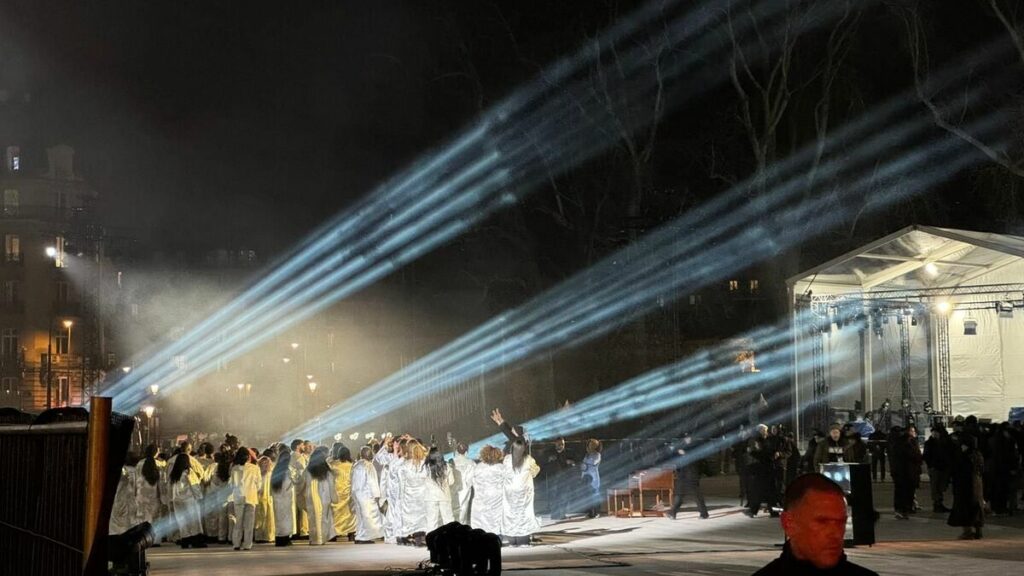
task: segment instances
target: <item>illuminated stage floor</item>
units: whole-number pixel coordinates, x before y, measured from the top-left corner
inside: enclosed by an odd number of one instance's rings
[[[529,571],[553,575],[584,575],[749,574],[778,555],[782,534],[776,519],[765,517],[750,519],[742,515],[735,498],[725,496],[735,492],[735,477],[708,479],[705,483],[712,519],[700,520],[692,506],[687,506],[676,522],[661,518],[630,519],[600,518],[591,520],[577,519],[545,526],[539,537],[542,543],[529,549],[503,549],[503,562],[505,571]],[[945,517],[923,512],[904,522],[893,519],[891,512],[891,484],[876,485],[876,506],[883,514],[876,528],[879,544],[870,548],[856,548],[847,552],[853,560],[886,575],[918,576],[924,572],[1004,575],[1024,571],[1024,515],[990,519],[982,541],[957,542],[958,529],[945,526]],[[248,552],[235,552],[228,547],[214,546],[204,550],[188,551],[166,545],[149,553],[152,576],[221,575],[267,576],[313,574],[356,576],[411,569],[427,557],[427,550],[381,544],[367,546],[339,543],[318,547],[300,544],[281,550],[265,543]],[[918,493],[922,497],[928,494],[926,483]]]

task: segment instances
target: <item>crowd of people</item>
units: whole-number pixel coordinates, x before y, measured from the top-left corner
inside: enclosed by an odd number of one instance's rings
[[[534,459],[527,434],[521,426],[512,426],[494,409],[491,418],[508,439],[503,448],[487,444],[473,458],[465,444],[452,443],[453,458],[447,460],[439,448],[407,434],[373,439],[353,452],[339,441],[330,448],[299,439],[258,450],[241,446],[236,436],[228,435],[217,450],[211,443],[182,442],[171,454],[160,454],[155,446],[148,446],[141,456],[130,454],[124,467],[110,524],[110,533],[120,533],[143,521],[166,526],[161,535],[183,547],[204,547],[210,542],[231,543],[235,549],[250,550],[255,542],[271,542],[284,547],[299,539],[315,546],[343,539],[359,544],[383,542],[423,546],[428,532],[454,521],[500,535],[507,546],[527,546],[540,526],[535,504],[535,491],[546,489],[547,510],[555,521],[574,511],[597,517],[601,510],[601,442],[590,438],[578,454],[567,449],[564,439],[555,440]],[[981,538],[985,516],[1016,513],[1022,486],[1024,427],[1019,423],[987,424],[972,416],[954,419],[951,432],[935,421],[925,442],[918,440],[916,426],[893,426],[884,434],[860,415],[852,422],[831,425],[827,433],[814,432],[802,454],[792,433],[781,426],[759,425],[751,431],[742,428],[727,453],[739,477],[741,506],[750,518],[764,511],[775,517],[781,512],[786,488],[801,475],[820,471],[825,464],[839,462],[869,465],[876,483],[892,477],[894,517],[903,520],[920,510],[916,494],[927,471],[933,512],[948,514],[948,524],[963,528],[962,538]],[[710,517],[700,486],[702,460],[688,457],[695,449],[692,438],[686,433],[661,456],[662,465],[675,466],[675,496],[664,516],[675,519],[685,497],[695,499],[700,519]],[[948,491],[952,493],[951,508],[945,506]]]
[[[839,462],[869,465],[875,482],[885,481],[887,468],[893,484],[893,506],[895,519],[905,520],[921,509],[916,496],[923,476],[927,472],[933,513],[948,514],[947,524],[962,528],[961,539],[981,538],[985,515],[1012,515],[1019,509],[1024,463],[1024,427],[1021,422],[982,423],[974,416],[954,418],[950,431],[942,422],[933,422],[927,440],[921,443],[916,425],[893,426],[885,433],[859,415],[854,422],[832,425],[826,435],[815,431],[801,457],[792,435],[780,427],[759,426],[751,439],[742,439],[732,447],[732,455],[741,479],[741,498],[747,502],[747,515],[753,517],[764,507],[773,515],[777,515],[785,487],[800,474],[820,471],[823,464]],[[947,493],[951,493],[951,508],[946,507]]]
[[[237,437],[229,434],[216,450],[212,443],[181,442],[170,454],[161,454],[155,445],[147,446],[141,455],[130,453],[123,468],[110,522],[110,534],[119,534],[144,521],[153,524],[161,541],[175,542],[183,548],[202,548],[213,542],[230,543],[235,550],[252,550],[254,543],[273,543],[284,547],[301,540],[315,546],[344,539],[358,544],[387,543],[424,546],[426,533],[454,521],[500,535],[509,546],[528,546],[541,524],[535,511],[535,479],[540,471],[522,427],[507,425],[496,409],[492,417],[509,439],[504,448],[486,444],[473,459],[464,443],[453,444],[454,456],[447,460],[440,449],[406,434],[369,441],[354,452],[338,441],[331,448],[300,439],[272,445],[261,451],[241,445]],[[595,440],[588,445],[588,454],[578,463],[556,446],[545,466],[562,489],[571,481],[596,497],[587,500],[592,516],[599,508],[600,443]]]

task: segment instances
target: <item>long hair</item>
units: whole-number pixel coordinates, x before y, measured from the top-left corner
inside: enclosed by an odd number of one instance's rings
[[[290,471],[291,451],[287,449],[280,451],[278,459],[273,469],[271,479],[271,487],[274,492],[279,492],[283,485],[284,481],[288,476]]]
[[[327,462],[327,457],[328,449],[322,446],[315,449],[310,457],[309,463],[307,467],[307,470],[313,478],[319,481],[325,480],[330,472],[330,468]]]
[[[521,437],[517,437],[512,441],[511,448],[511,452],[513,469],[517,471],[521,469],[527,454],[527,445],[525,440]]]
[[[336,442],[332,448],[332,456],[333,460],[343,462],[352,462],[351,450],[344,444],[340,442]]]
[[[375,452],[372,446],[366,445],[360,448],[359,456],[361,460],[372,461],[374,457]]]
[[[149,485],[156,485],[159,480],[159,470],[155,458],[158,452],[158,447],[154,444],[149,444],[145,450],[145,457],[142,469],[142,476]]]
[[[244,465],[250,462],[251,458],[251,455],[247,447],[241,446],[236,450],[232,463],[234,465]]]
[[[228,482],[230,475],[230,467],[234,456],[230,448],[227,444],[221,445],[221,450],[217,455],[217,462],[216,477],[222,482]]]
[[[426,459],[426,464],[430,473],[431,478],[440,485],[442,485],[447,475],[447,464],[443,455],[436,447],[431,448]]]
[[[420,442],[413,440],[405,444],[404,453],[405,459],[416,463],[422,465],[425,460],[427,454],[427,450]]]
[[[180,481],[182,474],[191,469],[191,457],[183,452],[175,458],[175,460],[169,475],[171,482],[176,483]]]

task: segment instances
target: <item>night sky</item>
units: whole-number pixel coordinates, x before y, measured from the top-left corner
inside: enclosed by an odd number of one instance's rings
[[[0,26],[6,83],[26,85],[33,93],[37,127],[49,142],[66,141],[77,147],[79,170],[103,196],[104,218],[113,230],[150,229],[167,250],[220,246],[255,248],[266,254],[283,249],[326,217],[420,154],[436,146],[557,55],[566,53],[630,10],[637,2],[378,2],[60,2],[49,0],[2,0]],[[727,88],[668,116],[664,124],[653,168],[652,196],[687,192],[649,205],[641,227],[650,226],[721,190],[723,183],[708,175],[708,142],[725,141],[718,149],[733,157],[732,172],[742,175],[749,166],[744,139],[734,126],[735,100]],[[857,91],[835,115],[849,117],[910,83],[900,23],[886,7],[867,7],[842,82]],[[937,37],[936,58],[955,53],[1000,32],[993,18],[974,4],[947,1],[930,3],[929,32]],[[534,243],[558,241],[564,231],[545,214],[550,197],[543,195],[518,211]],[[955,195],[933,198],[942,209],[911,207],[895,221],[878,225],[878,232],[951,210],[959,200]],[[597,232],[602,237],[619,236],[631,224],[608,219]],[[569,262],[586,263],[580,250],[555,258],[554,270]],[[599,252],[614,246],[611,240],[599,246]]]

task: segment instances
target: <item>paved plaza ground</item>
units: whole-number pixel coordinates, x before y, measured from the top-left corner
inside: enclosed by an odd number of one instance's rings
[[[532,572],[541,576],[574,575],[606,575],[749,574],[779,555],[782,533],[777,519],[764,515],[750,520],[738,508],[736,476],[708,478],[703,481],[712,518],[702,521],[690,504],[676,521],[660,518],[618,518],[574,519],[546,525],[538,536],[541,542],[530,549],[503,549],[503,569],[512,572]],[[884,575],[972,574],[1005,576],[1024,573],[1024,516],[990,518],[981,541],[957,541],[959,530],[945,525],[945,516],[923,511],[905,522],[892,518],[892,484],[875,483],[875,503],[883,515],[876,527],[877,545],[847,550],[851,559]],[[242,574],[246,576],[268,576],[310,574],[357,576],[364,574],[388,574],[411,569],[428,556],[426,550],[382,544],[358,546],[346,542],[311,548],[303,543],[282,550],[265,543],[248,552],[237,552],[223,545],[192,551],[166,545],[150,551],[151,575],[159,576]],[[917,494],[922,503],[928,500],[926,483]]]

